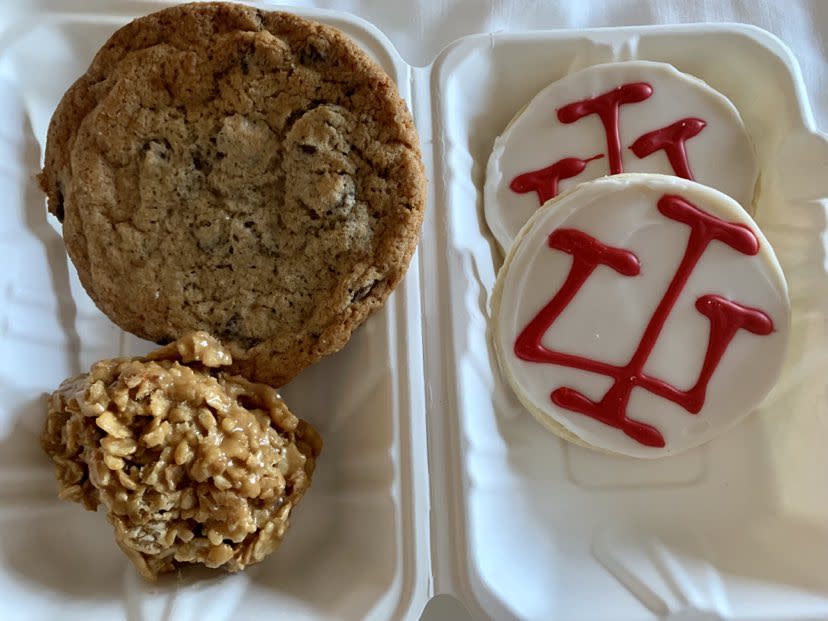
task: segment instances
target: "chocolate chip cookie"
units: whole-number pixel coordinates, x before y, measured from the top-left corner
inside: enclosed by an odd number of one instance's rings
[[[290,14],[225,3],[196,3],[169,8],[136,20],[117,31],[98,52],[89,69],[64,95],[51,121],[40,184],[48,196],[48,209],[62,221],[65,245],[86,290],[101,309],[120,327],[147,339],[165,344],[192,330],[207,330],[230,348],[237,372],[278,387],[308,365],[341,348],[370,313],[380,307],[402,278],[416,246],[425,207],[424,171],[413,121],[392,80],[354,42],[336,29]]]

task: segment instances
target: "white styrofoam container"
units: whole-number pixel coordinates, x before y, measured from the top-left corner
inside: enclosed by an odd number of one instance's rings
[[[283,391],[295,412],[316,424],[327,441],[314,485],[299,508],[284,547],[261,564],[232,577],[194,570],[149,586],[140,579],[114,544],[104,517],[56,500],[50,465],[37,444],[44,417],[42,395],[99,357],[146,352],[150,346],[116,329],[83,293],[35,182],[49,117],[60,96],[116,26],[166,3],[124,0],[87,2],[83,11],[66,12],[59,0],[39,0],[36,4],[0,7],[0,190],[7,209],[0,226],[0,484],[0,619],[200,619],[416,619],[430,596],[446,592],[458,596],[478,619],[591,619],[824,619],[828,615],[828,413],[825,379],[828,368],[826,240],[828,141],[816,131],[795,60],[773,36],[751,27],[730,24],[471,36],[450,46],[427,68],[410,68],[375,27],[348,15],[315,10],[297,11],[345,30],[387,70],[414,111],[429,174],[431,198],[420,249],[405,280],[384,309],[363,326],[344,350],[308,370]],[[790,285],[794,311],[792,347],[783,377],[757,415],[707,446],[656,463],[611,457],[568,445],[543,430],[519,405],[499,375],[487,333],[489,298],[500,257],[481,215],[484,167],[494,139],[514,114],[543,86],[572,70],[595,63],[633,58],[667,61],[709,83],[733,99],[754,139],[762,165],[757,221],[775,246]]]
[[[499,619],[828,619],[828,402],[826,398],[828,281],[825,232],[828,201],[828,140],[816,131],[794,58],[778,40],[757,28],[735,25],[707,25],[480,36],[460,40],[443,53],[430,72],[434,125],[434,214],[424,237],[422,273],[431,274],[424,299],[429,416],[442,412],[441,421],[428,428],[432,459],[440,458],[439,478],[432,477],[433,538],[452,553],[434,557],[437,585],[446,584],[475,610]],[[758,413],[710,444],[673,458],[647,462],[595,453],[550,436],[525,411],[500,377],[488,335],[489,300],[500,258],[480,214],[485,166],[494,139],[512,117],[541,87],[573,70],[595,63],[629,59],[663,60],[708,82],[735,102],[755,143],[762,166],[756,219],[775,247],[789,283],[794,308],[791,351],[781,380]]]

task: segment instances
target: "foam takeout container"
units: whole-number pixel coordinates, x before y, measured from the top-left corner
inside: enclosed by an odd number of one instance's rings
[[[430,181],[430,198],[422,242],[405,279],[383,310],[369,319],[343,351],[307,370],[283,391],[293,410],[316,425],[327,442],[313,486],[295,514],[294,524],[281,549],[262,563],[234,576],[196,570],[147,585],[116,547],[104,517],[58,501],[50,465],[37,444],[44,418],[43,394],[102,357],[145,353],[151,346],[119,330],[100,313],[83,291],[35,182],[50,116],[64,89],[85,70],[95,51],[116,27],[165,3],[125,0],[89,2],[86,9],[69,11],[57,0],[0,7],[0,194],[5,198],[5,217],[0,220],[0,520],[0,619],[222,620],[256,618],[303,620],[416,619],[431,596],[447,592],[460,598],[475,618],[545,620],[750,619],[820,619],[828,617],[828,409],[825,381],[828,364],[826,242],[828,139],[816,130],[796,61],[782,43],[764,31],[741,25],[698,25],[480,35],[454,42],[429,67],[409,67],[381,32],[353,16],[308,8],[296,11],[341,28],[374,57],[395,80],[416,117]],[[501,257],[481,215],[485,164],[495,138],[515,113],[543,86],[577,68],[628,58],[664,61],[705,80],[733,100],[754,140],[762,166],[756,220],[775,247],[789,283],[794,316],[790,353],[781,379],[758,413],[706,446],[655,463],[608,456],[566,444],[545,431],[522,408],[500,377],[487,333],[489,299]]]

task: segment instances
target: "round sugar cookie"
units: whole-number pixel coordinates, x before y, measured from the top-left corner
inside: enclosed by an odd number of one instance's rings
[[[177,5],[137,19],[115,32],[97,54],[88,70],[67,90],[51,120],[40,182],[48,197],[49,210],[62,221],[65,245],[86,291],[105,314],[122,328],[151,341],[169,342],[192,330],[204,330],[220,339],[233,353],[233,371],[272,385],[283,385],[306,366],[341,348],[369,314],[381,307],[403,276],[417,244],[425,206],[425,176],[414,122],[392,79],[361,49],[340,30],[294,15],[235,4],[210,2]]]
[[[523,224],[540,205],[560,192],[593,178],[625,172],[644,172],[668,174],[692,179],[728,194],[752,214],[755,187],[759,169],[753,145],[736,108],[725,96],[693,76],[681,72],[669,64],[645,61],[630,61],[595,65],[562,78],[541,90],[514,119],[496,141],[488,162],[484,193],[485,216],[489,227],[505,254]]]
[[[766,396],[780,373],[788,341],[790,308],[786,282],[774,251],[751,217],[733,200],[717,190],[678,177],[653,174],[626,174],[606,177],[577,186],[537,210],[518,235],[498,275],[492,298],[493,337],[500,368],[522,403],[541,423],[566,439],[607,452],[643,458],[673,455],[707,442],[749,414]]]

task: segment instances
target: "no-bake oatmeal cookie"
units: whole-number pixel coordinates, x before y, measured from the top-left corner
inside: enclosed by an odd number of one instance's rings
[[[115,530],[115,539],[143,576],[149,579],[192,563],[234,572],[258,562],[279,546],[288,526],[292,511],[309,486],[322,443],[314,428],[292,414],[274,389],[225,372],[233,362],[230,353],[206,333],[192,333],[142,358],[104,360],[93,365],[89,373],[68,380],[50,397],[42,446],[54,462],[62,499],[76,501],[93,511],[101,504]]]

